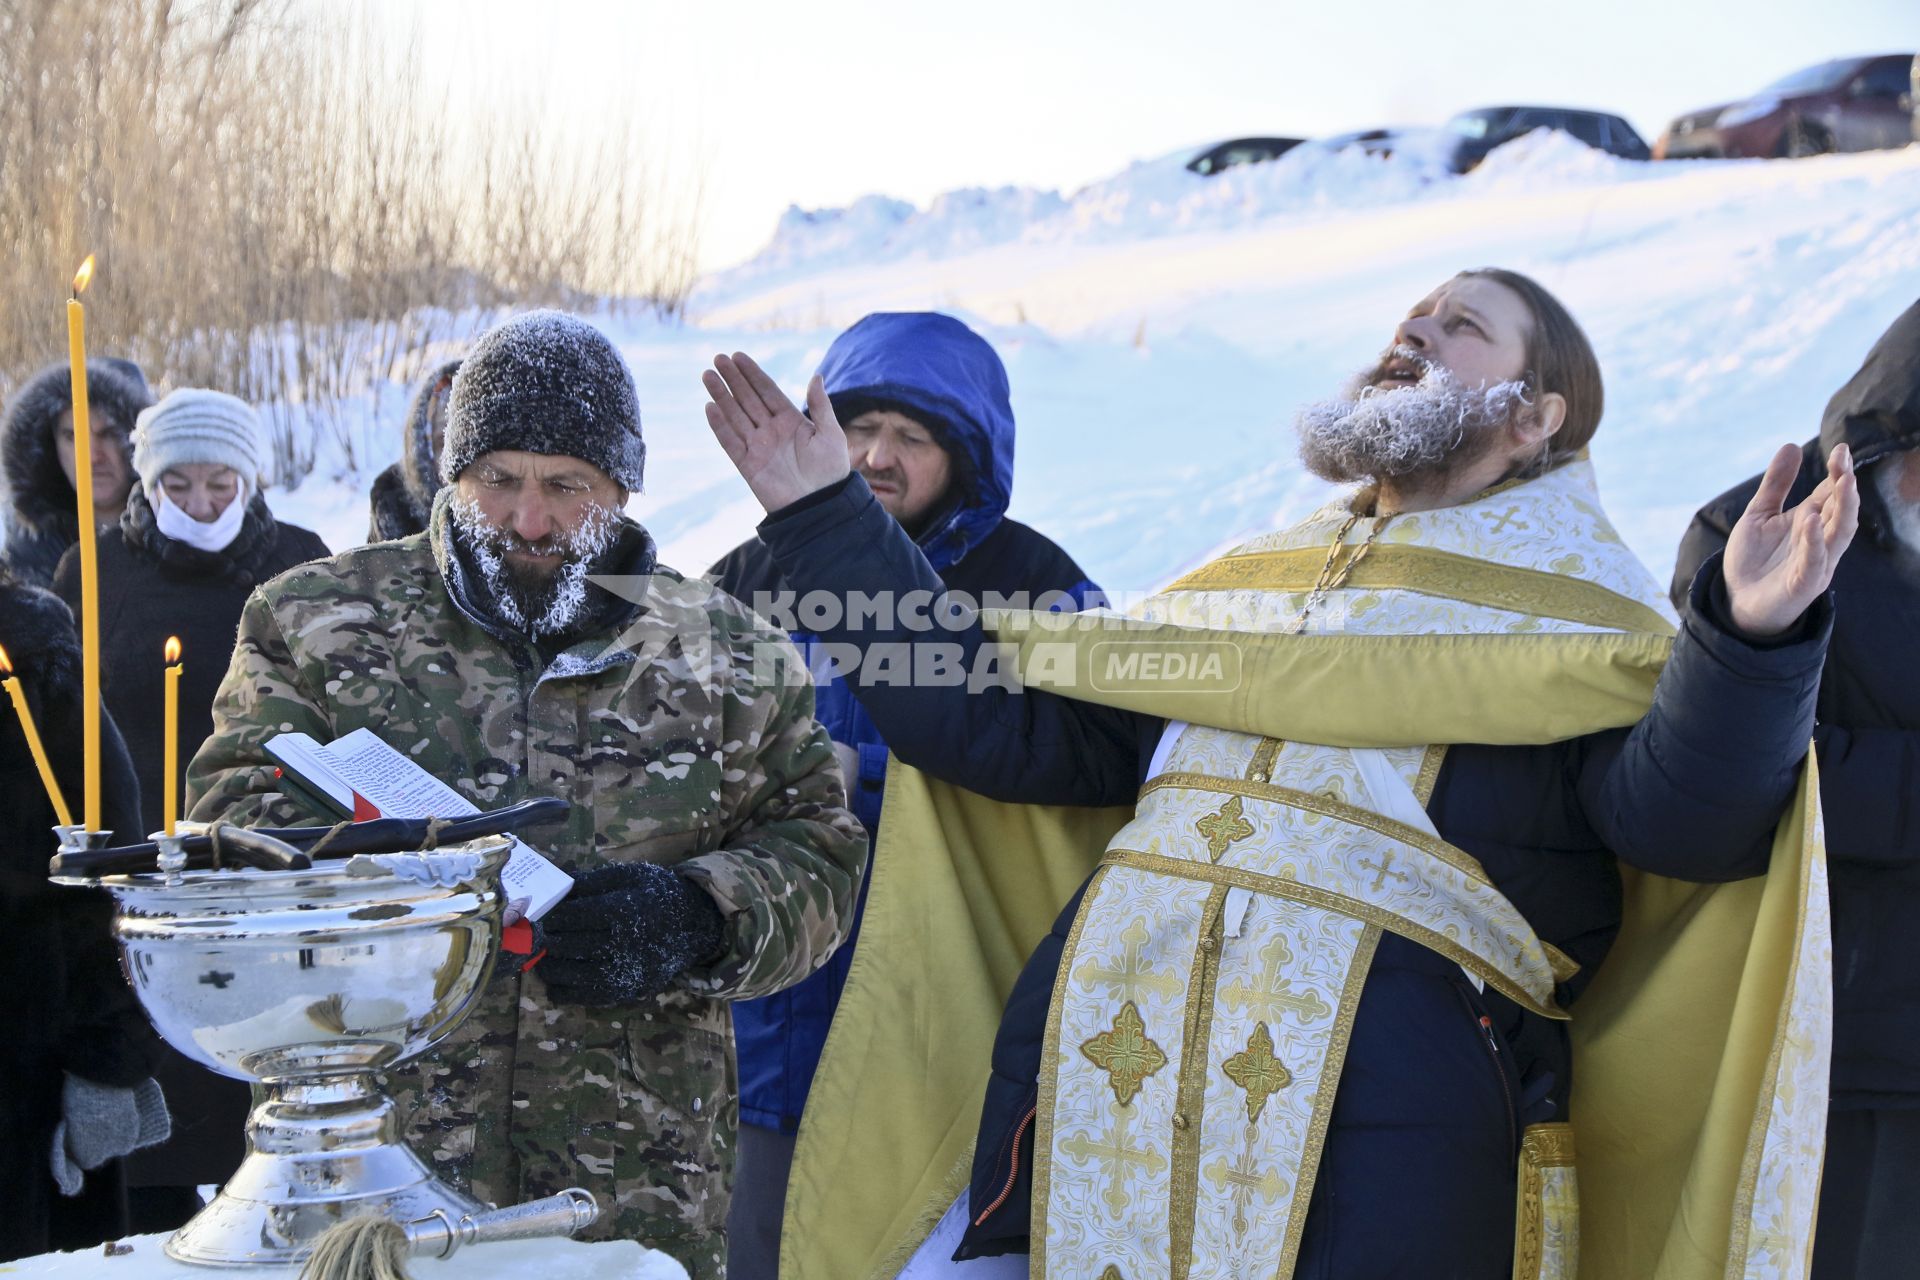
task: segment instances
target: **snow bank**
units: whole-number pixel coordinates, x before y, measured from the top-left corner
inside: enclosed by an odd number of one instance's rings
[[[792,207],[781,219],[767,248],[749,262],[702,282],[695,294],[694,307],[715,303],[776,282],[848,265],[958,256],[996,245],[1123,241],[1244,225],[1305,210],[1347,208],[1416,198],[1433,190],[1439,171],[1431,161],[1417,157],[1376,158],[1354,147],[1336,152],[1308,143],[1271,162],[1235,168],[1204,178],[1184,168],[1198,147],[1135,164],[1116,177],[1092,184],[1069,197],[1028,187],[970,188],[938,196],[925,210],[885,196],[868,196],[843,209],[803,210]]]
[[[1486,194],[1633,180],[1649,168],[1589,148],[1563,132],[1537,131],[1496,150],[1463,181],[1445,173],[1438,160],[1438,138],[1408,142],[1391,157],[1372,156],[1355,146],[1336,151],[1309,141],[1274,161],[1234,168],[1207,178],[1185,169],[1198,146],[1134,164],[1117,176],[1090,185],[1068,197],[1028,187],[971,188],[940,195],[924,211],[905,201],[869,195],[842,209],[788,209],[767,247],[751,261],[702,282],[694,295],[695,308],[716,305],[778,282],[852,265],[953,257],[1004,244],[1108,243],[1246,227],[1313,212],[1331,213],[1423,200],[1475,199]]]

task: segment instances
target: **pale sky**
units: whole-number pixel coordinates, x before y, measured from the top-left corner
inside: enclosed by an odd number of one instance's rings
[[[1205,0],[1176,3],[974,0],[962,5],[889,0],[735,0],[722,4],[642,0],[365,0],[387,21],[420,23],[427,74],[458,105],[505,93],[539,102],[583,138],[612,103],[633,108],[648,124],[674,172],[702,178],[702,265],[711,269],[745,259],[764,244],[785,207],[838,205],[875,191],[918,202],[961,186],[1033,185],[1070,191],[1139,159],[1231,136],[1268,133],[1310,136],[1386,124],[1433,124],[1464,108],[1522,101],[1609,109],[1627,117],[1650,142],[1676,113],[1746,95],[1789,71],[1833,57],[1920,49],[1920,0],[1592,0],[1457,0],[1444,4]]]

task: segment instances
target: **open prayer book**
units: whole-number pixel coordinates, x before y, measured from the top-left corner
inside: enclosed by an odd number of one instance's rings
[[[364,727],[325,745],[303,732],[282,733],[266,741],[265,748],[287,773],[356,821],[382,817],[411,818],[458,818],[480,813],[477,806]],[[511,909],[510,918],[538,919],[565,896],[573,884],[572,877],[515,836],[512,852],[500,878]]]

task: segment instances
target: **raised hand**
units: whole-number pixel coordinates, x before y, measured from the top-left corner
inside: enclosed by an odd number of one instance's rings
[[[1849,448],[1842,443],[1829,456],[1827,476],[1802,503],[1789,511],[1783,508],[1799,466],[1800,450],[1789,444],[1776,453],[1746,511],[1734,526],[1724,555],[1723,569],[1733,624],[1749,636],[1762,637],[1783,634],[1828,587],[1839,560],[1856,533],[1859,506],[1858,484]]]
[[[765,510],[771,513],[844,478],[850,470],[846,439],[834,415],[822,381],[816,374],[807,389],[808,414],[803,415],[765,372],[745,353],[715,356],[714,370],[704,372],[701,379],[712,400],[705,408],[710,428]]]

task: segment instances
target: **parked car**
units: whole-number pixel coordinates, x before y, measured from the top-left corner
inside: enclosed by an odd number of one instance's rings
[[[1317,146],[1333,152],[1357,148],[1369,155],[1387,157],[1399,152],[1429,149],[1441,132],[1432,127],[1413,127],[1395,126],[1353,131],[1314,140]]]
[[[1452,173],[1466,173],[1478,165],[1491,150],[1536,129],[1562,130],[1587,145],[1630,160],[1649,160],[1650,150],[1637,132],[1622,117],[1583,109],[1536,106],[1501,106],[1464,111],[1453,117],[1444,128],[1449,137],[1442,145],[1445,162]]]
[[[1917,93],[1915,54],[1899,54],[1836,59],[1794,72],[1745,99],[1690,112],[1675,119],[1657,143],[1656,156],[1663,159],[1792,157],[1902,147],[1919,136],[1914,109]]]
[[[1221,142],[1201,152],[1188,161],[1185,168],[1202,176],[1213,176],[1230,168],[1273,160],[1302,143],[1304,139],[1289,137],[1248,137]]]

